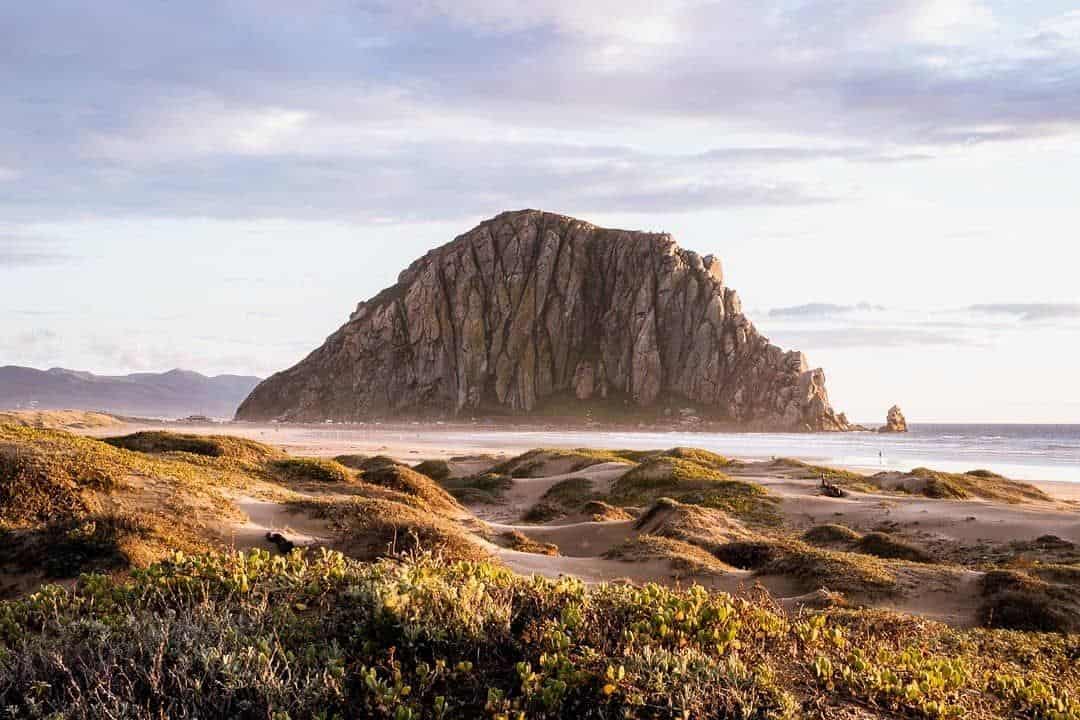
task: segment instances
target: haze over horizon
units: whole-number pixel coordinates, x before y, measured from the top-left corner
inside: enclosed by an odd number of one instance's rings
[[[619,228],[670,231],[684,248],[719,256],[752,321],[776,343],[825,368],[833,404],[856,420],[876,420],[898,402],[911,421],[1079,422],[1074,362],[1080,349],[1076,187],[1080,186],[1080,13],[1070,1],[947,0],[754,2],[566,2],[323,2],[301,13],[288,3],[248,2],[171,5],[37,3],[0,9],[0,73],[8,90],[0,100],[0,285],[0,365],[57,366],[109,374],[174,368],[265,376],[299,361],[414,259],[502,210],[536,207]]]

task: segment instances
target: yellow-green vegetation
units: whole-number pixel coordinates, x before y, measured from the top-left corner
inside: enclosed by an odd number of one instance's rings
[[[936,471],[925,468],[917,468],[908,473],[884,472],[869,476],[852,471],[810,464],[794,459],[783,458],[772,461],[772,466],[794,471],[796,476],[803,479],[818,479],[823,477],[830,482],[850,490],[865,492],[877,492],[882,491],[901,494],[919,495],[936,499],[962,499],[975,498],[1012,503],[1018,503],[1034,501],[1047,502],[1053,501],[1047,494],[1030,484],[1010,479],[986,470],[975,470],[964,473],[951,473]]]
[[[513,486],[513,481],[509,476],[489,472],[478,475],[464,478],[452,478],[442,481],[442,485],[454,498],[463,503],[472,505],[483,504],[497,504],[502,498],[503,494]]]
[[[580,511],[593,522],[601,522],[624,521],[631,520],[635,517],[624,509],[612,505],[603,501],[596,500],[587,502]]]
[[[802,536],[804,540],[815,545],[851,545],[861,540],[861,535],[847,526],[836,524],[826,524],[813,527]]]
[[[426,460],[415,466],[414,470],[431,478],[440,482],[448,479],[452,476],[452,471],[449,463],[444,460]]]
[[[897,559],[920,563],[932,563],[935,559],[924,549],[897,536],[883,532],[871,532],[863,535],[845,526],[834,524],[827,524],[813,527],[803,535],[803,540],[813,545],[862,553],[886,559]]]
[[[349,469],[335,461],[317,458],[297,457],[291,457],[275,461],[272,465],[273,469],[285,480],[295,482],[340,483],[347,483],[354,477]]]
[[[771,603],[702,590],[623,585],[586,586],[578,580],[523,578],[486,563],[447,563],[425,555],[403,562],[357,563],[337,554],[274,556],[260,550],[249,554],[178,556],[121,580],[88,575],[71,591],[51,586],[24,600],[0,604],[0,702],[13,717],[149,717],[372,718],[390,720],[429,718],[740,718],[751,720],[809,718],[938,718],[1066,720],[1080,719],[1080,669],[1075,638],[1001,631],[963,631],[886,612],[838,610],[789,618]]]
[[[527,512],[523,519],[528,522],[544,522],[563,517],[567,515],[582,512],[586,504],[593,501],[599,501],[603,496],[595,491],[593,482],[584,478],[570,478],[557,483],[547,490],[538,503]]]
[[[382,455],[370,456],[355,454],[346,454],[337,456],[333,459],[340,464],[351,469],[363,471],[377,469],[385,466],[398,464],[396,460],[387,456]]]
[[[43,429],[95,429],[120,426],[124,423],[122,419],[109,414],[90,411],[68,410],[13,410],[0,412],[0,424],[18,425]]]
[[[727,543],[738,542],[756,539],[757,535],[750,531],[740,522],[721,510],[681,503],[669,498],[661,498],[640,517],[635,524],[635,530],[640,533],[688,542],[708,550]]]
[[[899,591],[895,569],[883,560],[855,553],[818,548],[795,539],[765,535],[748,528],[737,519],[722,511],[683,503],[664,497],[642,515],[635,525],[640,538],[663,538],[677,541],[683,545],[666,547],[673,550],[690,546],[694,548],[693,555],[700,562],[700,552],[705,552],[726,566],[753,571],[760,576],[785,576],[797,582],[804,591],[814,591],[822,587],[867,598],[892,594]]]
[[[1032,485],[1007,478],[985,470],[977,470],[966,473],[950,473],[935,471],[925,468],[916,468],[908,475],[926,484],[921,493],[929,497],[958,498],[976,497],[982,499],[1015,503],[1034,501],[1048,502],[1052,500],[1047,494]]]
[[[528,553],[555,556],[559,555],[559,550],[558,546],[554,544],[537,541],[516,530],[512,530],[499,535],[499,539],[504,546],[512,550]]]
[[[428,477],[402,465],[388,465],[362,473],[363,482],[375,485],[417,498],[422,501],[427,508],[433,512],[450,517],[456,517],[464,514],[464,509],[445,489]]]
[[[888,533],[878,532],[870,532],[859,539],[854,546],[855,550],[881,558],[906,560],[919,563],[931,563],[935,561],[927,551],[920,547]]]
[[[709,575],[723,575],[733,571],[732,567],[722,562],[709,552],[694,544],[670,537],[644,534],[632,537],[607,552],[605,556],[609,558],[636,562],[665,561],[669,563],[671,570],[681,577],[697,577]]]
[[[157,454],[134,452],[94,439],[22,425],[0,425],[0,564],[7,573],[68,577],[86,569],[112,570],[151,563],[175,549],[197,552],[213,546],[204,525],[235,513],[216,488],[248,482],[256,468],[245,460],[172,452]]]
[[[508,475],[514,478],[533,478],[542,476],[577,472],[598,464],[614,462],[627,462],[628,458],[619,452],[584,448],[579,449],[537,448],[495,466],[488,471],[495,474]]]
[[[185,434],[163,431],[144,431],[124,436],[105,438],[104,442],[118,448],[144,453],[186,453],[216,458],[224,457],[255,462],[284,456],[283,452],[259,442],[231,436]]]
[[[662,497],[669,497],[684,502],[722,510],[749,522],[765,525],[774,525],[779,522],[778,501],[762,486],[753,482],[733,479],[718,469],[684,458],[662,455],[648,460],[630,470],[613,483],[609,499],[614,504],[639,506],[648,504]]]
[[[369,561],[380,557],[404,555],[421,550],[431,551],[448,560],[473,560],[486,558],[488,554],[477,540],[451,519],[428,506],[421,498],[388,490],[386,496],[370,495],[331,500],[324,499],[294,500],[287,504],[291,510],[327,520],[340,538],[339,545],[350,557]]]
[[[754,570],[759,575],[785,576],[796,581],[803,590],[809,592],[823,587],[833,591],[869,598],[893,594],[898,591],[896,568],[884,560],[861,554],[817,548],[800,541],[788,539],[762,539],[757,541],[735,542],[716,547],[712,551],[719,559],[735,567]]]

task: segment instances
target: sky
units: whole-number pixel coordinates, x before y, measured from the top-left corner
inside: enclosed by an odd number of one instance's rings
[[[671,232],[683,247],[720,256],[751,320],[778,345],[805,351],[812,365],[825,368],[833,404],[856,420],[878,421],[897,402],[912,421],[1080,422],[1080,249],[1080,12],[1072,0],[726,0],[379,0],[67,1],[41,0],[0,9],[0,363],[117,373],[174,368],[266,375],[294,364],[343,323],[356,304],[390,284],[410,261],[503,210],[531,207],[569,214],[606,226]]]

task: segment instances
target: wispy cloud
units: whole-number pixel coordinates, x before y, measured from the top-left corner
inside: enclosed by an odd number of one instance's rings
[[[810,303],[794,306],[770,309],[769,316],[779,318],[800,318],[819,319],[847,315],[856,312],[865,312],[882,311],[886,309],[883,305],[876,305],[866,302],[862,302],[852,305],[845,305],[826,303]]]
[[[74,257],[56,241],[25,234],[15,231],[5,231],[0,228],[0,270],[64,264],[74,261]]]
[[[1068,319],[1080,319],[1080,304],[1060,303],[1001,303],[999,304],[982,304],[969,306],[969,310],[982,314],[998,316],[1010,316],[1018,320],[1028,322]]]
[[[1052,321],[1080,321],[1080,304],[1030,303],[1005,303],[973,305],[965,308],[892,308],[865,302],[849,304],[815,303],[770,309],[759,322],[774,339],[795,347],[814,348],[896,347],[930,345],[978,346],[985,347],[1027,331],[1040,332]]]
[[[978,0],[904,0],[892,3],[680,0],[676,2],[426,0],[415,4],[376,0],[299,13],[281,3],[191,1],[167,6],[132,3],[36,4],[8,8],[0,32],[0,79],[9,90],[0,101],[0,181],[18,167],[17,182],[5,182],[0,207],[8,218],[32,219],[95,215],[252,217],[453,218],[464,205],[473,209],[540,205],[596,211],[677,212],[717,207],[800,206],[832,199],[837,191],[810,187],[790,167],[814,162],[889,163],[922,161],[949,147],[1069,133],[1080,123],[1080,54],[1069,15],[1013,28]],[[777,144],[751,142],[710,149],[714,126],[785,138]],[[613,135],[634,138],[644,126],[664,141],[604,147]],[[41,262],[37,255],[8,253],[8,262]]]

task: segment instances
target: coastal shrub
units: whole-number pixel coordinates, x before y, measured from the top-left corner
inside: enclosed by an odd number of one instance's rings
[[[364,565],[332,552],[278,556],[258,552],[179,556],[120,580],[88,574],[72,590],[51,586],[24,600],[0,604],[0,703],[12,717],[323,717],[360,717],[388,720],[431,718],[739,718],[743,720],[882,717],[1061,720],[1080,719],[1080,677],[1074,641],[1055,635],[958,629],[884,611],[836,609],[789,616],[767,600],[709,592],[697,586],[682,589],[519,577],[487,562],[448,563],[428,554]]]
[[[615,462],[625,463],[626,459],[617,452],[585,448],[571,450],[555,448],[537,448],[503,462],[491,468],[489,472],[517,478],[533,478],[551,475],[577,472],[599,464]]]
[[[512,550],[528,553],[555,556],[559,556],[559,549],[557,545],[538,541],[531,538],[517,530],[513,530],[500,534],[499,538],[504,546]]]
[[[497,504],[502,498],[505,492],[513,487],[513,480],[509,476],[490,472],[464,478],[452,478],[442,482],[442,486],[456,499],[460,502],[468,504]]]
[[[292,510],[327,520],[340,537],[341,546],[350,557],[362,560],[372,560],[384,557],[401,557],[420,550],[432,552],[448,560],[477,560],[487,558],[489,554],[472,535],[452,520],[431,511],[421,502],[412,502],[393,497],[365,497],[357,496],[345,500],[331,501],[320,499],[290,501],[287,505]]]
[[[565,509],[558,505],[544,501],[536,503],[523,514],[522,519],[524,522],[535,523],[542,523],[549,522],[564,517],[566,513]]]
[[[1074,633],[1080,631],[1080,605],[1077,601],[1075,589],[1066,585],[1055,584],[1020,571],[999,569],[987,572],[981,581],[984,601],[981,611],[983,623],[988,627],[1035,632],[1061,632]]]
[[[416,471],[440,482],[449,478],[452,474],[450,466],[448,462],[444,460],[427,460],[420,463],[413,468]]]
[[[318,458],[294,457],[276,461],[272,465],[273,469],[287,480],[301,482],[338,483],[347,482],[352,479],[352,475],[347,468],[335,461]]]
[[[384,467],[398,465],[397,461],[387,456],[382,455],[370,456],[355,454],[346,454],[335,457],[334,460],[340,464],[351,469],[363,471],[378,469]]]
[[[689,460],[665,456],[648,460],[624,474],[613,483],[608,501],[618,505],[639,506],[649,504],[662,497],[674,498],[684,503],[700,505],[725,511],[750,522],[772,525],[779,523],[778,502],[763,486],[756,483],[733,479],[719,470]]]
[[[844,544],[852,544],[860,540],[862,536],[857,532],[845,526],[837,524],[826,524],[813,527],[803,535],[803,539],[808,542],[817,545]]]
[[[399,492],[422,500],[425,506],[432,511],[443,515],[458,516],[464,512],[460,504],[441,486],[428,477],[402,465],[383,466],[363,473],[362,478],[364,482]]]
[[[585,478],[569,478],[553,485],[544,493],[539,502],[527,511],[523,519],[529,522],[545,522],[576,513],[582,512],[585,505],[589,502],[599,500],[602,496],[594,490],[594,485],[592,481]]]
[[[909,474],[928,483],[926,493],[929,497],[960,498],[974,496],[982,499],[1012,503],[1035,501],[1049,502],[1053,499],[1044,492],[1031,484],[1009,479],[988,471],[974,471],[970,473],[949,473],[931,470],[927,468],[916,468]]]
[[[595,500],[587,502],[580,511],[595,522],[602,522],[625,521],[634,519],[634,516],[626,510],[609,504],[603,501]]]
[[[142,453],[186,453],[213,458],[229,458],[257,462],[282,455],[281,451],[259,442],[232,436],[202,435],[185,434],[165,431],[144,431],[122,436],[106,438],[102,441],[115,447]]]
[[[890,559],[898,559],[921,563],[932,563],[935,559],[927,552],[921,548],[889,534],[880,532],[873,532],[865,535],[855,543],[855,547],[858,551],[881,558]]]
[[[671,570],[681,577],[691,577],[709,575],[723,575],[733,569],[704,549],[694,544],[673,538],[654,535],[638,535],[627,540],[611,549],[605,554],[606,558],[638,562],[659,561],[667,561],[670,565]]]

